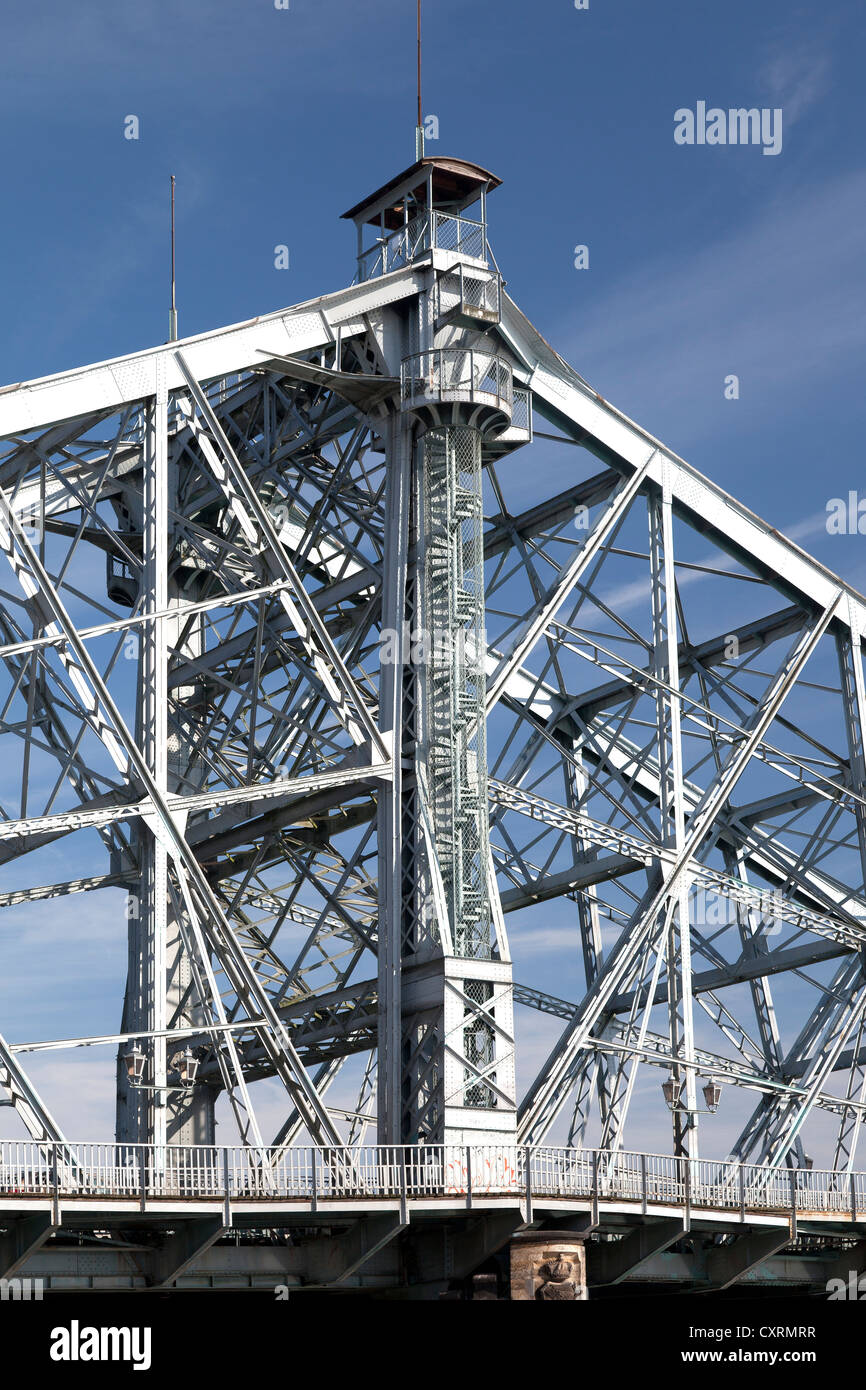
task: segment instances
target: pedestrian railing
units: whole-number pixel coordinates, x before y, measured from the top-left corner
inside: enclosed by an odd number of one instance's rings
[[[542,1146],[428,1145],[346,1147],[294,1146],[275,1150],[238,1147],[1,1141],[0,1146],[0,1198],[35,1197],[202,1200],[213,1199],[316,1202],[397,1198],[403,1200],[437,1199],[465,1204],[483,1197],[526,1199],[553,1198],[604,1203],[746,1212],[808,1212],[851,1221],[866,1218],[866,1174],[778,1167],[640,1153]]]

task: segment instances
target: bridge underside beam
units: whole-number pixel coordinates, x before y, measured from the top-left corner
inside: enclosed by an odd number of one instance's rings
[[[791,1242],[792,1236],[790,1228],[761,1232],[753,1231],[738,1238],[731,1244],[712,1251],[707,1258],[707,1276],[711,1285],[719,1290],[730,1287],[771,1257],[781,1252]]]
[[[516,1208],[419,1219],[404,1225],[398,1212],[352,1216],[296,1214],[290,1223],[279,1215],[273,1236],[237,1226],[231,1240],[222,1240],[217,1217],[191,1221],[182,1232],[177,1225],[156,1249],[145,1244],[154,1223],[100,1215],[98,1240],[78,1221],[68,1244],[38,1242],[16,1263],[11,1273],[23,1280],[42,1279],[46,1288],[91,1288],[94,1254],[98,1250],[101,1288],[267,1288],[285,1283],[291,1292],[350,1289],[386,1290],[397,1296],[426,1296],[481,1269],[525,1228],[521,1211]],[[844,1231],[803,1253],[792,1247],[789,1225],[754,1227],[724,1247],[714,1243],[719,1235],[731,1235],[730,1221],[717,1230],[705,1220],[693,1223],[689,1240],[674,1252],[671,1248],[686,1232],[683,1218],[635,1218],[642,1223],[605,1248],[592,1241],[587,1244],[589,1296],[604,1297],[609,1287],[627,1284],[719,1292],[742,1281],[752,1286],[825,1290],[829,1279],[838,1278],[850,1289],[864,1268],[866,1242],[843,1252],[839,1240]],[[554,1250],[559,1230],[572,1228],[575,1218],[536,1206],[537,1233]],[[602,1212],[599,1233],[621,1230],[621,1217]],[[83,1245],[75,1238],[76,1232],[90,1236]],[[156,1216],[156,1231],[166,1221]]]
[[[200,1259],[229,1230],[221,1217],[205,1217],[182,1222],[153,1257],[151,1281],[158,1286],[169,1286]]]
[[[312,1250],[308,1276],[311,1281],[319,1281],[336,1285],[346,1283],[397,1237],[405,1228],[408,1222],[390,1215],[367,1217],[352,1226],[347,1234],[321,1251]]]
[[[614,1285],[633,1275],[644,1262],[655,1254],[667,1249],[686,1233],[686,1224],[676,1217],[671,1219],[637,1226],[631,1233],[615,1243],[605,1243],[599,1247],[594,1259],[589,1260],[589,1284]]]
[[[60,1229],[60,1225],[51,1214],[41,1212],[31,1216],[17,1219],[12,1223],[10,1228],[0,1241],[0,1279],[7,1279],[15,1275],[38,1250]]]

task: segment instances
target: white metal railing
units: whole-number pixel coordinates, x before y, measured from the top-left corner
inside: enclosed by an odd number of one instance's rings
[[[486,235],[484,223],[457,215],[434,211],[433,216],[433,246],[437,249],[456,252],[466,256],[481,260],[486,260]]]
[[[510,415],[513,397],[513,376],[511,367],[504,359],[491,352],[457,348],[440,348],[414,354],[404,359],[401,365],[401,396],[404,406],[438,400],[494,401]]]
[[[501,309],[501,281],[498,274],[491,275],[486,279],[481,279],[477,271],[468,272],[462,260],[456,268],[440,276],[436,283],[436,319],[446,319],[456,312],[490,322],[499,322]]]
[[[430,220],[428,214],[424,212],[387,236],[381,238],[358,257],[359,279],[365,281],[391,272],[408,264],[417,256],[430,249]]]
[[[511,426],[511,430],[520,430],[532,436],[532,422],[531,397],[529,389],[515,386],[513,390],[513,400]]]
[[[747,1212],[810,1212],[840,1219],[861,1220],[866,1216],[866,1173],[779,1169],[726,1161],[687,1160],[665,1155],[539,1146],[430,1145],[340,1148],[301,1146],[270,1150],[237,1147],[140,1145],[90,1142],[58,1145],[33,1141],[1,1141],[0,1146],[0,1197],[132,1198],[140,1201],[166,1199],[298,1200],[313,1203],[319,1200],[457,1198],[463,1203],[484,1196],[549,1197],[595,1201]]]
[[[401,268],[432,248],[454,252],[480,260],[486,261],[486,231],[484,223],[459,216],[435,211],[431,214],[425,210],[398,229],[383,237],[358,256],[358,280],[365,281]]]

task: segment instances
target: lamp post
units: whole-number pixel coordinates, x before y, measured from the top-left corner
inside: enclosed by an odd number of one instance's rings
[[[145,1054],[136,1041],[130,1051],[126,1054],[124,1059],[126,1064],[128,1080],[133,1087],[141,1087],[144,1073],[146,1058]]]
[[[666,1104],[671,1111],[687,1113],[704,1113],[715,1114],[718,1109],[722,1092],[721,1084],[712,1079],[708,1079],[702,1091],[706,1104],[706,1111],[690,1111],[681,1102],[683,1082],[672,1075],[662,1083],[662,1090]]]
[[[186,1089],[194,1086],[199,1066],[199,1058],[192,1050],[188,1044],[183,1053],[177,1054],[173,1063],[182,1084]]]
[[[722,1088],[715,1080],[709,1079],[703,1088],[703,1094],[706,1104],[708,1113],[714,1114],[718,1109],[721,1097]]]
[[[171,1091],[189,1091],[194,1088],[200,1063],[199,1055],[187,1044],[185,1050],[176,1054],[172,1061],[172,1066],[179,1079],[179,1084],[158,1086],[145,1083],[143,1079],[145,1070],[146,1055],[136,1041],[124,1058],[130,1085],[136,1089],[149,1090],[164,1093]]]
[[[664,1098],[669,1109],[673,1110],[679,1108],[679,1103],[683,1085],[682,1081],[678,1080],[672,1075],[663,1083],[662,1087]]]

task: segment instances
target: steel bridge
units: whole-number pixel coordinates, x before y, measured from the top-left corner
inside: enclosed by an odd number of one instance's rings
[[[544,1223],[543,1244],[555,1244],[564,1225],[589,1245],[589,1281],[597,1289],[629,1282],[682,1282],[722,1290],[747,1279],[804,1288],[824,1285],[837,1268],[860,1270],[866,1262],[866,1174],[777,1168],[649,1154],[550,1147],[453,1145],[289,1147],[254,1156],[248,1148],[98,1144],[52,1145],[10,1141],[0,1145],[0,1213],[13,1227],[0,1249],[1,1278],[42,1277],[49,1288],[268,1288],[283,1280],[298,1292],[326,1286],[372,1290],[392,1287],[400,1275],[399,1240],[418,1231],[421,1248],[444,1225],[459,1256],[454,1271],[461,1275],[484,1252]],[[337,1226],[341,1237],[309,1241],[309,1231]],[[97,1228],[103,1231],[101,1243],[82,1238]]]
[[[598,1269],[651,1269],[711,1285],[759,1267],[784,1282],[791,1262],[823,1269],[859,1240],[863,1196],[855,1162],[866,1100],[866,688],[862,670],[866,599],[602,398],[538,333],[507,291],[489,239],[488,200],[499,180],[477,164],[420,153],[416,162],[344,214],[357,228],[357,266],[349,287],[249,321],[0,391],[0,741],[0,905],[39,969],[39,930],[18,909],[54,899],[73,931],[80,894],[110,895],[129,948],[126,988],[113,1034],[71,1036],[58,1017],[50,1035],[0,1043],[0,1084],[29,1156],[3,1159],[4,1265],[68,1279],[155,1284],[295,1272],[302,1285],[445,1291],[513,1241],[576,1221]],[[34,1083],[32,1059],[83,1048],[115,1059],[116,1135],[99,1192],[93,1147],[66,1139],[75,1103]],[[472,1154],[506,1154],[514,1183],[484,1190]],[[261,1082],[283,1096],[280,1124],[266,1131]],[[449,1153],[468,1155],[466,1182],[449,1192]],[[241,1150],[216,1146],[217,1116],[231,1124]],[[734,1127],[734,1143],[713,1140],[716,1110]],[[363,1179],[359,1193],[330,1186],[337,1172]],[[630,1153],[670,1148],[669,1168]],[[731,1161],[705,1164],[698,1136]]]

